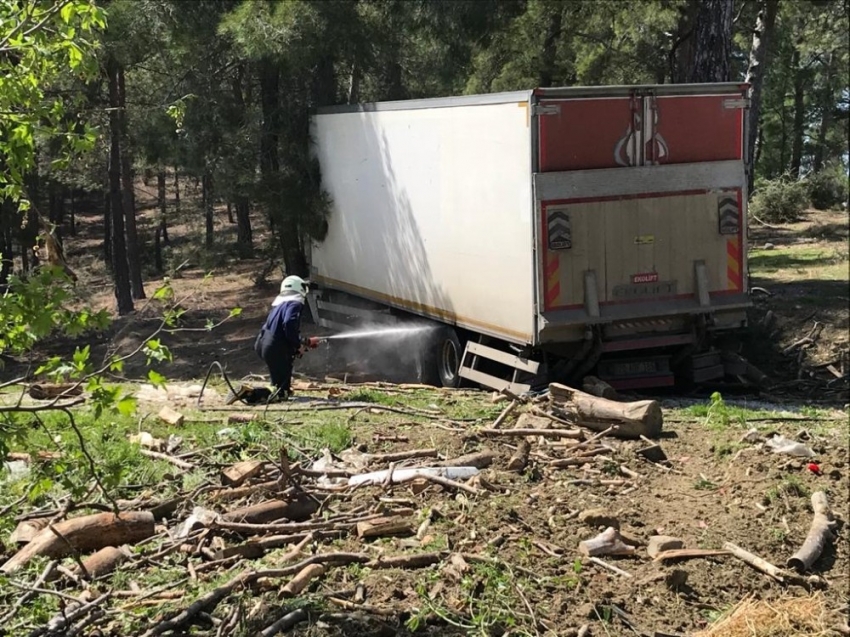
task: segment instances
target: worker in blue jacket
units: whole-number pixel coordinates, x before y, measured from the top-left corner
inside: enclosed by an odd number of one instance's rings
[[[294,358],[302,354],[308,347],[307,342],[301,338],[301,316],[308,289],[308,283],[298,276],[288,276],[282,281],[279,294],[272,303],[272,308],[255,341],[255,350],[267,365],[274,390],[271,400],[288,400],[291,394],[291,380]]]

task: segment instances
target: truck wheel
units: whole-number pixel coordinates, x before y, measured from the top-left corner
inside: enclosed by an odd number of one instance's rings
[[[459,372],[460,365],[463,354],[463,348],[454,329],[446,327],[439,330],[435,338],[434,349],[436,361],[436,375],[440,386],[454,388],[460,385],[461,379]]]

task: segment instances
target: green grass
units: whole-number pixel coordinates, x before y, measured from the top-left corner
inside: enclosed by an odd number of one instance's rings
[[[791,277],[799,280],[801,275],[807,275],[801,278],[839,281],[848,279],[848,254],[846,250],[804,245],[805,246],[781,246],[773,250],[753,250],[749,253],[748,262],[751,273],[755,276],[773,279]]]
[[[766,493],[764,498],[767,504],[773,504],[777,502],[784,496],[788,497],[805,498],[810,497],[810,490],[801,480],[797,475],[788,475],[777,485],[769,489]]]

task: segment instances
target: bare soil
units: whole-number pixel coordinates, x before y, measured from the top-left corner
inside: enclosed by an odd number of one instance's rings
[[[554,470],[547,461],[562,456],[562,448],[534,439],[531,466],[520,474],[505,471],[515,444],[475,433],[497,413],[487,392],[434,392],[426,399],[446,412],[445,418],[424,420],[354,410],[346,421],[359,448],[374,453],[432,447],[447,459],[487,447],[498,453],[497,462],[481,474],[487,496],[470,496],[433,486],[419,492],[407,487],[357,489],[338,509],[373,508],[384,498],[407,503],[418,512],[438,511],[422,541],[394,537],[365,542],[349,537],[315,546],[312,550],[367,552],[375,556],[434,550],[498,559],[497,569],[444,560],[426,569],[369,570],[358,567],[330,568],[309,593],[350,595],[358,583],[366,586],[366,606],[359,610],[314,613],[291,633],[314,637],[384,635],[575,635],[587,623],[592,635],[693,634],[746,597],[769,600],[810,593],[800,586],[779,584],[730,556],[657,564],[647,556],[645,546],[652,534],[675,535],[689,548],[719,548],[730,541],[781,567],[805,539],[811,520],[810,494],[824,489],[839,520],[839,539],[828,547],[811,572],[821,578],[811,587],[823,590],[836,627],[846,622],[850,583],[850,545],[844,525],[850,513],[850,445],[846,410],[836,411],[846,400],[847,385],[838,376],[848,374],[847,213],[811,212],[802,223],[780,228],[754,228],[751,237],[752,284],[767,291],[754,294],[753,328],[744,343],[745,355],[771,375],[775,386],[757,398],[783,401],[768,414],[721,412],[708,417],[669,396],[665,403],[665,433],[660,442],[671,464],[667,468],[644,461],[634,453],[643,443],[607,440],[613,451],[582,466]],[[223,362],[233,379],[266,372],[252,350],[253,339],[276,292],[276,272],[267,285],[254,285],[254,276],[268,264],[264,258],[206,266],[193,228],[178,217],[170,229],[176,245],[170,263],[190,262],[170,280],[187,311],[181,331],[163,337],[175,359],[164,371],[172,379],[198,380],[215,360]],[[638,547],[634,556],[602,558],[629,574],[620,576],[581,558],[577,544],[601,531],[579,521],[579,512],[599,507],[616,519],[624,535]],[[80,275],[79,292],[97,306],[112,307],[107,275],[90,251],[98,244],[98,220],[82,218],[80,242],[70,241],[69,260]],[[92,343],[96,356],[135,350],[157,325],[158,306],[154,303],[116,321],[109,335]],[[741,440],[748,427],[758,427],[762,436],[775,430],[814,449],[821,474],[812,473],[805,461],[767,452]],[[363,366],[340,365],[328,348],[298,363],[300,373],[322,379],[328,374],[363,373]],[[279,615],[288,604],[274,595],[263,598],[265,620]],[[54,341],[37,354],[67,353],[82,342]],[[140,232],[149,239],[155,218],[150,207],[141,214]],[[823,326],[811,341],[787,354],[782,351],[811,332],[816,323]],[[405,393],[391,390],[380,399],[404,407],[408,402]],[[624,478],[628,484],[609,487],[572,481]],[[234,306],[243,313],[209,332],[203,325],[223,320]],[[230,236],[223,210],[218,210],[217,239]],[[147,366],[140,363],[125,370],[126,378],[143,378]],[[321,422],[322,413],[300,413],[295,423]],[[23,361],[1,372],[11,378],[31,363]],[[163,279],[150,277],[145,286],[149,296]],[[423,619],[417,633],[409,625],[414,616]],[[621,466],[640,475],[637,479],[624,477]],[[327,398],[325,390],[302,393]],[[162,609],[186,607],[188,599]],[[154,414],[159,405],[151,402],[145,408]],[[214,572],[199,581],[225,576]],[[385,441],[403,435],[404,442]]]

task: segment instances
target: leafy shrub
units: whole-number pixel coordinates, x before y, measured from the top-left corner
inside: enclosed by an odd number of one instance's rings
[[[787,223],[795,221],[810,203],[808,183],[801,181],[797,181],[784,176],[774,180],[764,180],[756,183],[755,192],[749,206],[750,213],[767,223]]]
[[[843,203],[847,202],[850,189],[848,185],[848,177],[842,166],[834,165],[812,174],[806,179],[812,206],[820,210],[840,209]]]

